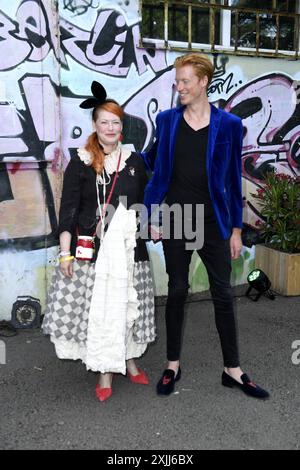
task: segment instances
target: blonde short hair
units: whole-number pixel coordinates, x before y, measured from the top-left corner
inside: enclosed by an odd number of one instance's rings
[[[193,66],[195,72],[198,78],[201,79],[206,75],[208,79],[207,87],[209,86],[213,77],[214,70],[214,66],[208,56],[204,54],[196,53],[189,53],[184,55],[177,57],[174,63],[174,67],[177,69],[189,65]]]

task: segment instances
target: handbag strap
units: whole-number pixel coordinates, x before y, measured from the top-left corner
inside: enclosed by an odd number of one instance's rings
[[[121,155],[122,153],[120,149],[119,157],[116,170],[111,188],[106,202],[102,210],[102,218],[103,218],[105,213],[106,213],[107,206],[109,205],[115,186],[118,175],[121,159]],[[96,235],[98,227],[99,228],[100,228],[102,221],[101,219],[100,219],[96,227],[93,237]]]

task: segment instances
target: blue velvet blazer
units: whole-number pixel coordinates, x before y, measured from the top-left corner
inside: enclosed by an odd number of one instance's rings
[[[211,113],[206,160],[208,183],[211,199],[222,238],[227,240],[232,232],[232,228],[242,228],[242,204],[241,161],[243,134],[243,128],[241,118],[217,108],[211,104]],[[154,173],[145,189],[144,203],[150,215],[152,205],[162,203],[168,191],[172,176],[175,143],[178,126],[183,114],[185,106],[164,111],[158,114],[156,120],[156,139],[150,151],[141,153],[147,168]]]

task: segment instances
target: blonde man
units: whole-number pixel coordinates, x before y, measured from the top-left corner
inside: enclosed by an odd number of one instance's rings
[[[181,377],[180,359],[184,306],[189,286],[188,281],[189,267],[193,251],[196,250],[207,270],[214,307],[216,325],[220,338],[224,367],[222,375],[222,384],[231,388],[237,386],[247,394],[259,398],[267,398],[269,393],[251,381],[240,367],[232,291],[230,283],[231,260],[239,257],[242,247],[241,235],[242,223],[241,163],[243,132],[241,119],[210,104],[207,97],[207,89],[212,79],[214,70],[211,61],[206,55],[192,53],[176,58],[174,65],[176,72],[176,85],[181,103],[180,107],[167,110],[158,114],[157,119],[156,140],[151,150],[143,155],[147,167],[153,171],[153,176],[146,188],[144,202],[151,213],[151,206],[164,202],[170,207],[178,206],[180,216],[171,213],[170,236],[163,236],[163,246],[166,264],[166,269],[169,279],[166,312],[167,350],[168,365],[157,385],[157,394],[168,395],[173,392],[175,384]],[[200,206],[204,207],[204,215],[202,219],[204,230],[203,243],[199,243],[199,225],[201,229]],[[185,211],[188,207],[190,216],[186,218]],[[189,220],[191,229],[187,231]],[[195,243],[191,249],[191,241]]]

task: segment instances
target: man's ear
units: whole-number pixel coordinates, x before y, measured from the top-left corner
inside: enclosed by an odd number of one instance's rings
[[[206,74],[202,79],[203,80],[201,80],[204,87],[207,88],[208,82],[208,78]]]

